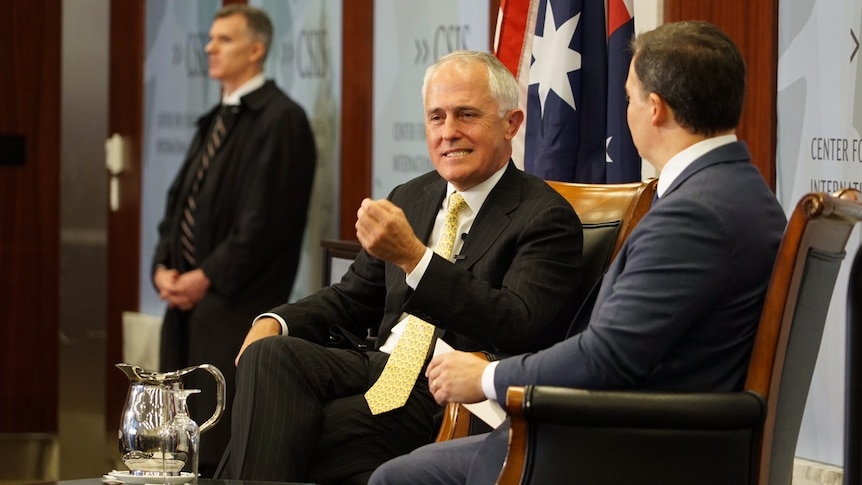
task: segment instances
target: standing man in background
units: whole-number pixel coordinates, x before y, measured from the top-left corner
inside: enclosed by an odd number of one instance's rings
[[[225,374],[227,411],[221,422],[201,437],[200,470],[202,477],[211,477],[229,439],[230,408],[234,392],[235,358],[252,319],[261,312],[288,300],[297,271],[316,161],[315,142],[305,112],[262,73],[273,35],[272,23],[264,10],[233,3],[215,13],[206,50],[209,60],[209,76],[221,82],[222,102],[201,118],[182,167],[169,189],[164,217],[159,226],[159,239],[153,259],[152,279],[161,299],[168,303],[161,334],[160,370],[169,371],[203,363],[212,363]],[[215,383],[206,373],[194,372],[185,384],[204,391],[188,400],[191,414],[198,423],[210,416],[215,406]]]

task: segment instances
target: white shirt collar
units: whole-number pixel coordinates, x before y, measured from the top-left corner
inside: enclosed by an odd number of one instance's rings
[[[657,189],[658,196],[661,197],[672,184],[675,179],[694,161],[705,154],[721,146],[729,144],[737,141],[737,136],[733,134],[712,137],[696,143],[674,155],[667,163],[660,173]]]
[[[265,82],[265,76],[262,72],[250,79],[238,87],[234,92],[229,95],[225,95],[222,99],[222,104],[227,105],[240,105],[240,101],[241,97],[261,87]]]
[[[502,177],[508,166],[508,161],[504,166],[485,180],[468,190],[459,192],[463,197],[467,205],[473,214],[477,214],[481,208],[490,192],[496,185]],[[444,210],[448,209],[448,197],[457,190],[452,184],[447,182],[447,190],[443,205]]]

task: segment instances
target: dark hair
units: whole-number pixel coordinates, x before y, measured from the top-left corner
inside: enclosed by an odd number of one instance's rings
[[[273,27],[270,19],[267,13],[260,9],[243,4],[230,4],[223,7],[215,13],[214,18],[216,19],[228,17],[234,15],[240,15],[244,16],[247,22],[247,26],[254,40],[262,42],[265,48],[264,54],[261,60],[261,65],[265,61],[270,49],[273,33]]]
[[[632,41],[634,69],[646,93],[656,93],[673,109],[676,120],[680,125],[692,132],[709,136],[735,128],[739,124],[745,93],[745,63],[739,50],[732,40],[719,28],[709,23],[700,21],[686,21],[665,24],[651,31],[640,34]]]

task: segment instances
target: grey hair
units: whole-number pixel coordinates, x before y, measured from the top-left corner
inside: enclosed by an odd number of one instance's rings
[[[487,52],[462,50],[452,52],[440,58],[433,64],[426,69],[421,92],[424,100],[426,95],[429,81],[434,74],[445,64],[453,64],[459,67],[466,67],[480,62],[487,68],[490,94],[498,106],[499,112],[501,117],[510,111],[518,108],[518,83],[510,71],[493,55]]]

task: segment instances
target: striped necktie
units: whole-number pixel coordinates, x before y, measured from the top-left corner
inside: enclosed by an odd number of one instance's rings
[[[188,194],[180,223],[180,240],[183,259],[192,267],[197,267],[195,244],[195,215],[197,208],[196,199],[210,164],[225,138],[227,131],[226,119],[230,116],[230,109],[223,104],[217,115],[206,141],[190,190]]]

